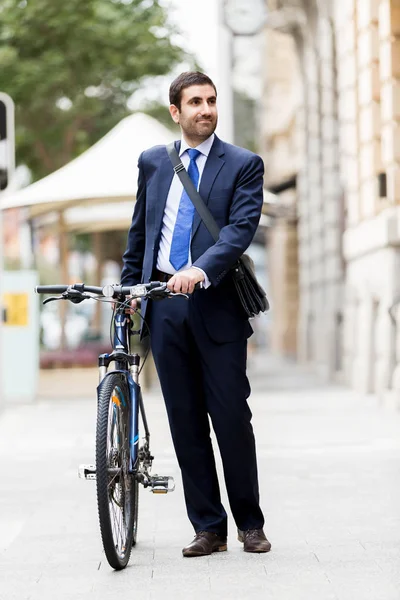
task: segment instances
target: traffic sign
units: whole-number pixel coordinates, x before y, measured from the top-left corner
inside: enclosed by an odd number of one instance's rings
[[[23,327],[28,325],[29,303],[29,295],[26,293],[4,293],[2,302],[4,309],[4,326],[16,326]]]
[[[0,91],[0,191],[4,190],[9,185],[11,177],[15,168],[15,134],[14,111],[14,105],[13,101],[8,95]]]

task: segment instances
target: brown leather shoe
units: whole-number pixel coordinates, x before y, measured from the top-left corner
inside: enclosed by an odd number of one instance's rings
[[[264,533],[263,529],[258,529],[248,530],[242,531],[238,529],[238,540],[244,544],[244,551],[252,553],[265,553],[271,551],[271,544],[266,537]]]
[[[193,541],[186,547],[182,551],[184,557],[192,557],[209,555],[215,552],[227,551],[227,538],[223,537],[216,533],[204,531],[199,531],[196,535]]]

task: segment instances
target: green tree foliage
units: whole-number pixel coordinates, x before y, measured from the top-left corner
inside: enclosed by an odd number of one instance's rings
[[[109,130],[127,113],[126,101],[139,86],[142,78],[166,74],[183,59],[183,51],[172,42],[174,30],[168,22],[166,12],[157,0],[0,0],[0,90],[10,94],[16,105],[16,138],[18,163],[27,163],[36,179],[60,167],[89,147]]]

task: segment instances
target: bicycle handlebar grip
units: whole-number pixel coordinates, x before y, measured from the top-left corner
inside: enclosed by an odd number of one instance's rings
[[[35,292],[38,294],[61,294],[65,292],[68,288],[70,286],[66,285],[41,285],[35,287]]]

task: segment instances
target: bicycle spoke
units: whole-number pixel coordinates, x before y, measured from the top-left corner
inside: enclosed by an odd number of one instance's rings
[[[119,519],[118,518],[116,514],[114,505],[111,502],[111,509],[114,515],[114,519],[112,525],[113,525],[113,529],[114,539],[117,543],[116,544],[117,549],[121,549],[121,553],[122,552],[123,538],[123,534],[121,526],[121,520]],[[121,544],[119,545],[118,541],[120,536]]]
[[[113,516],[112,523],[113,528],[114,538],[117,543],[116,544],[117,548],[119,545],[119,537],[121,540],[121,546],[122,548],[123,534],[121,523],[121,513],[119,509],[120,508],[116,509],[115,505],[112,498],[109,503],[110,508]]]
[[[113,477],[113,479],[109,481],[108,486],[109,488],[111,485],[116,479],[119,473],[116,473]]]
[[[119,546],[119,538],[121,541],[121,548],[124,541],[125,543],[125,537],[123,529],[122,514],[120,508],[116,506],[112,499],[109,503],[112,515],[112,523],[114,535],[114,538],[116,542],[116,546]]]

